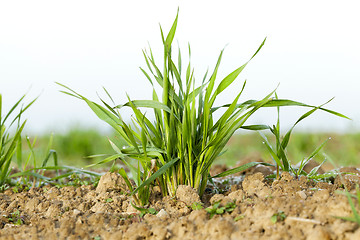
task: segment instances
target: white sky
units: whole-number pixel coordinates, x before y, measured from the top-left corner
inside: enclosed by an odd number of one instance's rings
[[[220,70],[220,79],[248,60],[266,36],[267,41],[260,53],[252,60],[230,91],[225,92],[219,103],[229,102],[236,94],[245,78],[249,81],[242,100],[262,98],[280,83],[278,91],[279,97],[292,99],[311,104],[318,105],[335,96],[335,100],[327,107],[352,117],[353,121],[348,121],[322,113],[316,114],[302,123],[299,129],[324,130],[360,130],[360,111],[358,105],[360,101],[360,33],[359,28],[360,18],[358,1],[284,1],[195,1],[191,0],[173,1],[88,1],[65,0],[59,1],[0,1],[0,92],[3,96],[5,108],[9,108],[22,94],[28,93],[27,101],[40,94],[40,98],[27,112],[28,123],[27,130],[31,132],[63,130],[74,122],[89,126],[106,127],[84,103],[59,92],[61,88],[53,82],[60,82],[92,99],[97,99],[96,92],[101,92],[102,85],[107,88],[119,104],[126,102],[126,92],[134,99],[147,99],[151,97],[151,87],[138,68],[146,66],[141,51],[149,42],[157,59],[162,59],[162,53],[159,22],[167,33],[180,6],[178,29],[175,37],[186,56],[188,41],[192,49],[192,60],[196,77],[200,81],[206,69],[214,67],[220,50],[227,45]],[[284,127],[290,126],[302,113],[296,109],[283,112]],[[274,113],[263,112],[254,116],[253,122],[274,124]]]

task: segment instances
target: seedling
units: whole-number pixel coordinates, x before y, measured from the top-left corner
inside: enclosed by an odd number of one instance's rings
[[[230,202],[225,205],[226,206],[219,207],[221,206],[220,203],[222,201],[217,201],[219,202],[215,202],[212,206],[205,209],[210,215],[210,219],[211,218],[215,215],[221,215],[227,212],[230,213],[234,211],[236,207],[236,206],[235,202]]]
[[[146,214],[150,214],[155,215],[158,213],[154,208],[146,208],[135,206],[131,201],[131,205],[137,210],[141,212],[140,213],[139,216],[142,217]]]
[[[11,212],[11,217],[8,218],[9,222],[13,223],[15,225],[22,225],[24,223],[23,216],[21,216],[19,210],[14,211],[12,214]]]
[[[2,114],[2,96],[0,93],[0,187],[4,185],[5,183],[9,181],[10,165],[11,161],[17,150],[21,144],[21,135],[25,125],[26,121],[21,122],[21,117],[24,112],[34,103],[36,99],[35,99],[28,104],[21,107],[19,111],[11,121],[10,118],[14,112],[19,106],[25,97],[25,95],[20,98],[4,116]],[[16,125],[15,131],[8,131],[15,123]],[[15,132],[12,136],[11,132]],[[8,120],[10,122],[8,125]]]
[[[303,120],[318,110],[322,110],[332,114],[340,117],[350,119],[342,114],[322,107],[334,99],[330,99],[330,100],[323,104],[319,106],[310,106],[312,109],[307,112],[300,117],[295,123],[287,132],[283,138],[281,138],[280,125],[280,109],[281,108],[277,107],[277,125],[263,127],[269,129],[271,133],[275,136],[275,140],[276,144],[275,147],[271,146],[271,145],[267,138],[263,133],[259,132],[263,139],[264,143],[272,158],[276,166],[276,177],[278,180],[280,170],[293,173],[297,177],[300,175],[306,175],[312,177],[316,174],[318,170],[325,161],[318,166],[312,169],[308,174],[302,170],[308,162],[319,153],[319,152],[324,146],[328,140],[324,141],[320,146],[315,149],[311,155],[307,158],[303,159],[298,167],[293,167],[290,161],[287,156],[286,151],[290,138],[292,132],[296,125]],[[276,100],[278,97],[276,93],[275,93]]]
[[[234,220],[236,222],[245,218],[245,215],[239,215],[235,217]]]
[[[200,210],[204,208],[203,205],[203,203],[195,202],[191,205],[191,208],[194,210]]]
[[[273,224],[274,222],[274,224],[280,221],[284,221],[286,218],[286,216],[284,212],[282,211],[280,211],[272,215],[271,219],[270,219]]]

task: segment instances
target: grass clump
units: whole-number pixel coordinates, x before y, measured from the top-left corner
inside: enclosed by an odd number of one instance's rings
[[[4,188],[4,184],[9,182],[10,165],[14,156],[18,155],[21,150],[21,135],[27,120],[23,121],[22,122],[21,117],[24,111],[25,111],[34,103],[36,99],[35,99],[26,105],[20,105],[25,97],[25,95],[20,98],[10,109],[8,112],[3,115],[2,108],[2,96],[0,93],[0,188]],[[13,132],[11,127],[15,125]],[[19,109],[18,113],[14,112]],[[19,165],[21,163],[18,161]]]
[[[159,186],[163,196],[169,195],[174,196],[178,185],[188,185],[195,188],[201,196],[210,177],[209,170],[215,159],[222,153],[225,146],[237,129],[259,130],[270,129],[265,125],[245,125],[246,121],[257,111],[263,107],[298,106],[316,108],[299,102],[274,98],[275,89],[261,100],[249,100],[238,103],[246,84],[246,80],[231,103],[219,106],[214,106],[216,98],[232,84],[254,56],[258,53],[265,43],[266,38],[249,60],[229,74],[216,85],[218,72],[222,57],[223,51],[221,51],[214,69],[209,77],[207,71],[199,87],[196,83],[192,66],[190,61],[183,67],[180,48],[177,52],[177,60],[175,60],[172,44],[177,27],[178,17],[177,15],[169,32],[165,37],[160,26],[164,52],[162,70],[156,62],[151,49],[143,51],[148,71],[140,68],[153,88],[152,100],[132,100],[128,96],[128,102],[117,106],[108,92],[104,89],[113,106],[101,99],[102,105],[92,101],[62,84],[57,83],[68,90],[63,92],[84,101],[100,119],[109,124],[127,143],[128,147],[121,147],[109,141],[113,148],[117,153],[99,162],[101,164],[119,159],[129,168],[136,187],[132,188],[128,175],[125,171],[120,170],[120,174],[128,184],[133,196],[137,193],[136,204],[143,205],[147,204],[152,185],[155,184]],[[132,124],[126,123],[119,111],[126,107],[132,109],[133,113]],[[140,110],[144,108],[149,108],[153,110],[155,122],[152,122],[150,117]],[[216,177],[224,176],[258,164],[254,163],[227,172]],[[221,109],[225,110],[218,120],[214,119],[214,113]],[[155,89],[156,84],[161,87],[162,93],[158,94]],[[191,51],[189,46],[189,59],[191,59]]]

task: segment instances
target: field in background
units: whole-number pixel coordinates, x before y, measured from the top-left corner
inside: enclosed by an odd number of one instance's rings
[[[305,158],[309,157],[313,151],[325,141],[330,138],[320,153],[313,159],[320,163],[325,159],[322,153],[326,153],[338,166],[360,166],[360,133],[352,134],[319,133],[308,133],[294,132],[291,137],[287,150],[287,155],[291,163],[295,164]],[[255,161],[260,158],[268,162],[272,163],[271,157],[263,143],[263,140],[259,134],[250,134],[248,135],[235,135],[228,144],[227,151],[224,155],[219,157],[218,162],[225,161],[226,164],[233,165],[240,159],[249,158],[254,158]],[[274,139],[269,136],[268,137],[274,144]]]
[[[93,129],[72,128],[67,132],[63,134],[54,134],[52,148],[57,151],[60,165],[70,165],[78,167],[83,167],[105,158],[106,157],[91,158],[87,158],[88,156],[102,154],[113,154],[114,152],[109,143],[108,138],[112,141],[125,144],[120,138],[114,134],[104,134],[97,130]],[[352,134],[341,134],[323,133],[319,134],[311,133],[294,133],[291,138],[287,151],[290,161],[294,164],[309,156],[322,142],[331,137],[323,149],[323,152],[330,156],[334,162],[340,166],[360,166],[360,133]],[[237,134],[232,137],[226,148],[226,152],[217,159],[215,163],[233,166],[238,161],[245,158],[252,158],[252,161],[258,161],[260,157],[267,162],[271,162],[271,158],[267,151],[259,134]],[[41,151],[45,151],[49,142],[50,136],[37,136],[35,150],[39,155],[46,154]],[[321,162],[325,159],[321,153],[315,157],[316,162]],[[33,140],[36,136],[29,136]],[[110,165],[101,165],[102,168]],[[269,140],[273,140],[269,135]],[[26,154],[26,147],[24,153]]]

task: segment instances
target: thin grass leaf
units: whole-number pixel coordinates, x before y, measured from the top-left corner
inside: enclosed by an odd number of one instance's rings
[[[271,145],[266,137],[263,133],[259,132],[259,133],[263,139],[264,140],[264,144],[267,148],[275,163],[283,169],[284,167],[282,163],[277,155],[273,149]]]
[[[131,192],[133,191],[133,187],[132,184],[131,184],[129,179],[124,169],[122,168],[120,168],[119,171],[119,173],[124,180],[126,184]]]
[[[257,165],[272,166],[274,165],[268,163],[262,162],[250,162],[238,167],[231,169],[225,171],[216,175],[211,177],[212,178],[217,178],[224,177],[240,172],[244,171],[249,168],[253,167]]]
[[[122,154],[116,154],[106,158],[96,163],[92,164],[86,166],[86,168],[89,168],[99,165],[113,161],[117,159],[122,159],[124,156],[124,154],[120,153]]]
[[[257,131],[270,129],[271,128],[267,125],[264,125],[261,124],[257,125],[253,125],[241,126],[241,129],[250,130]]]
[[[264,45],[266,41],[267,38],[265,38],[258,48],[257,50],[250,59],[250,60],[255,57]]]
[[[176,17],[170,30],[166,38],[165,43],[166,48],[169,50],[171,47],[172,42],[175,35],[178,19],[178,16],[179,8],[176,16]]]
[[[134,195],[135,193],[143,188],[148,185],[163,174],[179,160],[178,158],[174,159],[173,159],[164,165],[157,171],[147,179],[139,186],[133,191],[131,195]]]
[[[325,145],[330,138],[328,138],[310,154],[310,156],[301,164],[297,174],[300,174],[301,171],[303,171],[303,169],[308,162],[319,153],[319,152]],[[326,160],[325,158],[324,162]]]
[[[360,224],[360,216],[357,211],[354,203],[352,199],[352,197],[350,193],[346,190],[346,191],[341,193],[346,196],[347,196],[349,204],[353,213],[353,217],[352,218],[346,217],[336,217],[338,218],[346,220],[355,222],[359,224]]]
[[[316,174],[321,167],[326,161],[326,159],[324,159],[321,164],[313,168],[308,174],[308,176],[312,176],[316,175]]]
[[[23,95],[10,109],[5,116],[2,123],[1,121],[0,123],[1,125],[5,125],[4,124],[9,117],[12,113],[17,107],[25,97],[27,95]],[[9,128],[11,125],[10,123],[10,125]]]
[[[130,101],[121,106],[122,108],[124,106],[132,107],[131,106],[132,103],[135,107],[141,107],[157,109],[167,111],[165,112],[171,113],[171,109],[166,105],[158,101],[152,100],[131,100],[131,103],[130,102]],[[118,108],[120,107],[120,106],[115,107]]]
[[[243,70],[246,67],[247,63],[245,63],[245,64],[235,70],[227,76],[221,81],[212,98],[214,98],[218,95],[230,85],[238,76]]]
[[[279,106],[283,107],[288,106],[298,106],[305,107],[316,108],[316,106],[310,105],[295,101],[286,99],[273,99],[273,100],[269,102],[265,105],[262,107],[274,107]],[[335,111],[320,107],[319,109],[340,117],[351,120],[352,119],[340,113],[336,112]]]

